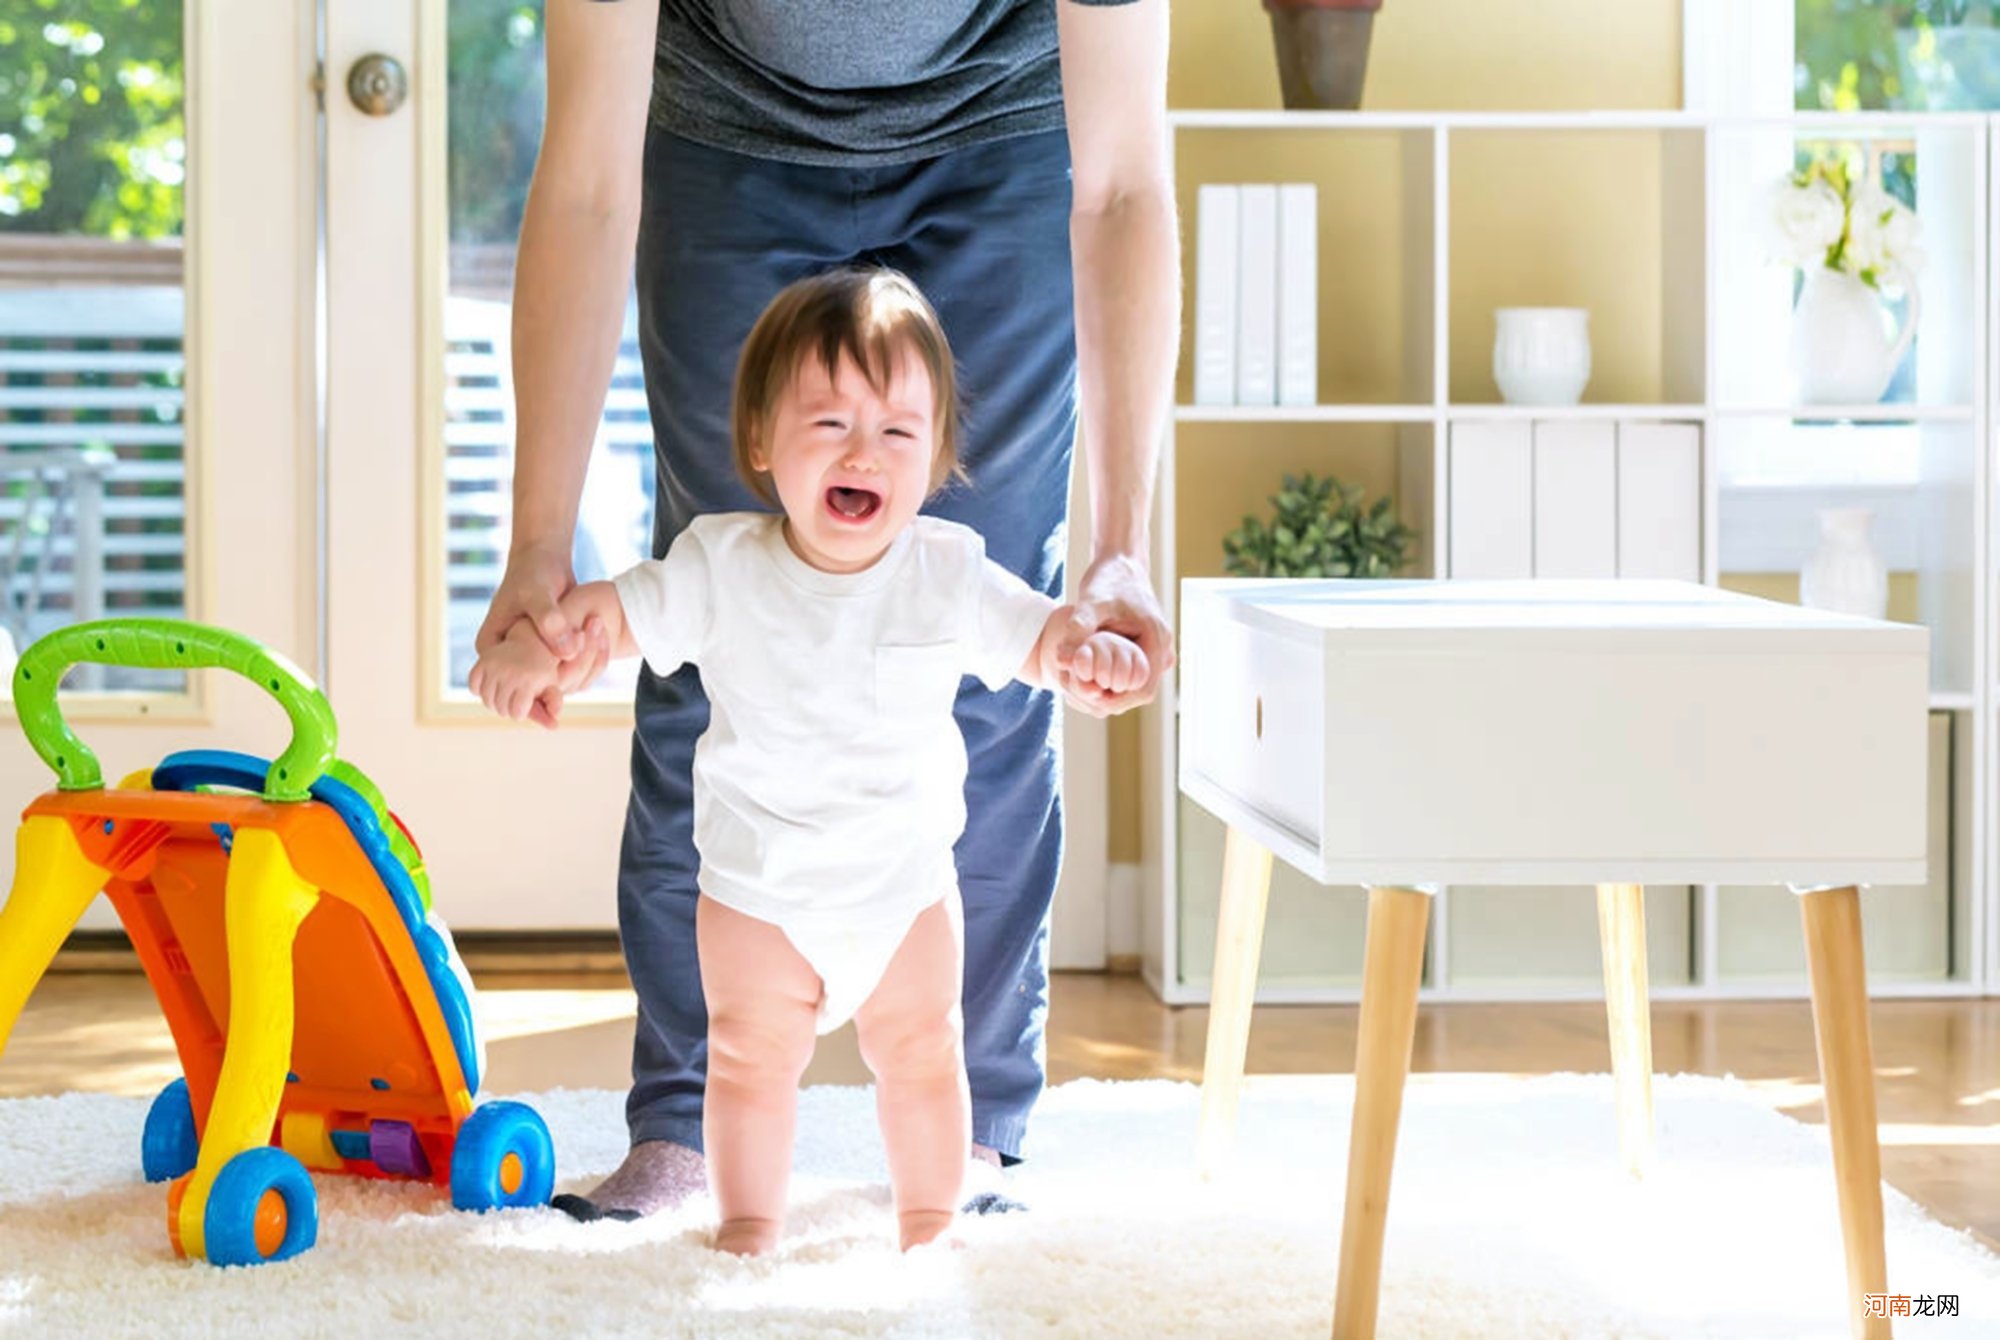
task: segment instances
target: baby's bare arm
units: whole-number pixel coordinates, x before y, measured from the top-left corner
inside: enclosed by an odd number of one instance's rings
[[[1056,651],[1071,622],[1075,606],[1063,605],[1051,610],[1039,636],[1016,675],[1017,679],[1036,688],[1060,688],[1060,673],[1056,660]]]

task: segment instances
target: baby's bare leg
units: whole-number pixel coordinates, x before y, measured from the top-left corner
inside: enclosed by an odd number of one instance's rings
[[[717,1249],[745,1255],[760,1254],[775,1246],[782,1227],[793,1144],[799,1081],[813,1051],[821,980],[780,929],[703,897],[698,902],[696,923],[702,982],[709,1014],[708,1063],[703,1129],[709,1182],[717,1198],[721,1219]]]
[[[878,1114],[886,1147],[904,1249],[933,1240],[949,1226],[960,1197],[970,1146],[970,1102],[963,1052],[961,1008],[963,915],[956,891],[916,917],[875,991],[855,1016],[861,1053],[877,1079]]]

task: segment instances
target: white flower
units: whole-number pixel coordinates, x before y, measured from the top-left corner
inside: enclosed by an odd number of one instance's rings
[[[1895,288],[1902,277],[1914,273],[1921,264],[1917,217],[1897,199],[1871,182],[1856,188],[1850,211],[1847,245],[1844,250],[1842,268],[1858,276],[1871,274],[1879,286]]]
[[[1798,186],[1787,177],[1775,187],[1773,205],[1774,236],[1771,245],[1775,258],[1803,269],[1825,264],[1828,250],[1839,241],[1847,217],[1841,195],[1823,179],[1816,177],[1806,185]]]

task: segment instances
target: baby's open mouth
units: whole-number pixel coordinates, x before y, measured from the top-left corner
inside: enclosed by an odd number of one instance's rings
[[[834,487],[827,490],[826,497],[828,508],[837,515],[848,520],[867,520],[881,507],[881,496],[871,490],[843,487]]]

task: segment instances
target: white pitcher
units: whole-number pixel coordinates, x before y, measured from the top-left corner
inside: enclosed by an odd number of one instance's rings
[[[1845,272],[1819,266],[1809,270],[1794,310],[1791,353],[1793,374],[1801,404],[1871,404],[1880,400],[1915,335],[1919,311],[1917,289],[1911,285],[1909,306],[1901,331],[1890,337],[1878,291]]]
[[[1871,539],[1873,512],[1864,506],[1821,509],[1818,513],[1820,543],[1801,570],[1800,603],[1809,607],[1879,619],[1885,617],[1888,591],[1887,567]]]

